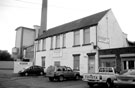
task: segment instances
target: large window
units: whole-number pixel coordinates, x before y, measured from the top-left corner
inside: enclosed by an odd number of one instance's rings
[[[42,50],[46,50],[46,39],[43,39],[42,46]]]
[[[74,46],[79,45],[80,45],[80,31],[75,31],[74,34]]]
[[[56,37],[56,48],[60,48],[60,35],[59,35],[57,36]]]
[[[84,29],[84,42],[82,43],[86,44],[89,44],[90,42],[90,29],[88,28],[86,29]]]
[[[66,47],[66,34],[63,34],[63,43],[62,47]]]
[[[53,49],[53,37],[51,37],[51,47],[49,48]]]
[[[73,69],[76,70],[78,70],[79,72],[80,68],[80,55],[79,54],[77,55],[73,55],[74,60],[72,61],[74,61],[73,65]]]

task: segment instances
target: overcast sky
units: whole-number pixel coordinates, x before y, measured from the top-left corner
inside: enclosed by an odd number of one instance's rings
[[[135,5],[134,0],[48,0],[48,9],[47,28],[51,28],[68,22],[84,17],[88,16],[92,14],[106,10],[111,8],[121,28],[124,33],[128,34],[128,39],[131,41],[135,41],[135,21]],[[41,8],[42,0],[0,0],[0,41],[1,39],[0,46],[0,50],[8,50],[11,54],[12,50],[12,49],[15,45],[15,38],[16,34],[15,29],[20,26],[29,27],[29,28],[33,28],[33,25],[40,25],[41,13]]]

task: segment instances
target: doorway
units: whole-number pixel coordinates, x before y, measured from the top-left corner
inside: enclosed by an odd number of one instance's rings
[[[90,54],[92,55],[88,55],[88,73],[94,73],[95,71],[95,54]]]

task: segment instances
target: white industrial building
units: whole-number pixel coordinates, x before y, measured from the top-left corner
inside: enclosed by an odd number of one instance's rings
[[[57,65],[57,66],[61,65],[68,66],[76,70],[80,71],[81,74],[89,72],[89,73],[96,72],[99,66],[99,55],[98,51],[101,49],[117,48],[122,47],[127,47],[128,45],[126,40],[126,36],[122,31],[116,19],[113,14],[111,9],[104,11],[85,17],[68,23],[52,28],[47,30],[36,39],[35,44],[35,64],[38,65],[47,67],[51,65]]]

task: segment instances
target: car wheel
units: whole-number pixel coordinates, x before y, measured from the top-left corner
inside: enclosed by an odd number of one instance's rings
[[[88,82],[88,86],[91,88],[93,88],[94,84]]]
[[[64,81],[64,77],[63,76],[59,76],[59,79],[57,79],[61,82]]]
[[[54,81],[54,78],[53,77],[49,77],[49,81]]]
[[[40,72],[40,75],[43,75],[43,72]]]
[[[77,74],[75,77],[75,80],[79,80],[80,78],[79,74],[78,76]]]
[[[107,83],[107,88],[113,88],[114,84],[113,86],[113,81],[109,78],[108,80],[107,78],[106,85]]]
[[[23,75],[28,76],[28,73],[27,72]]]

